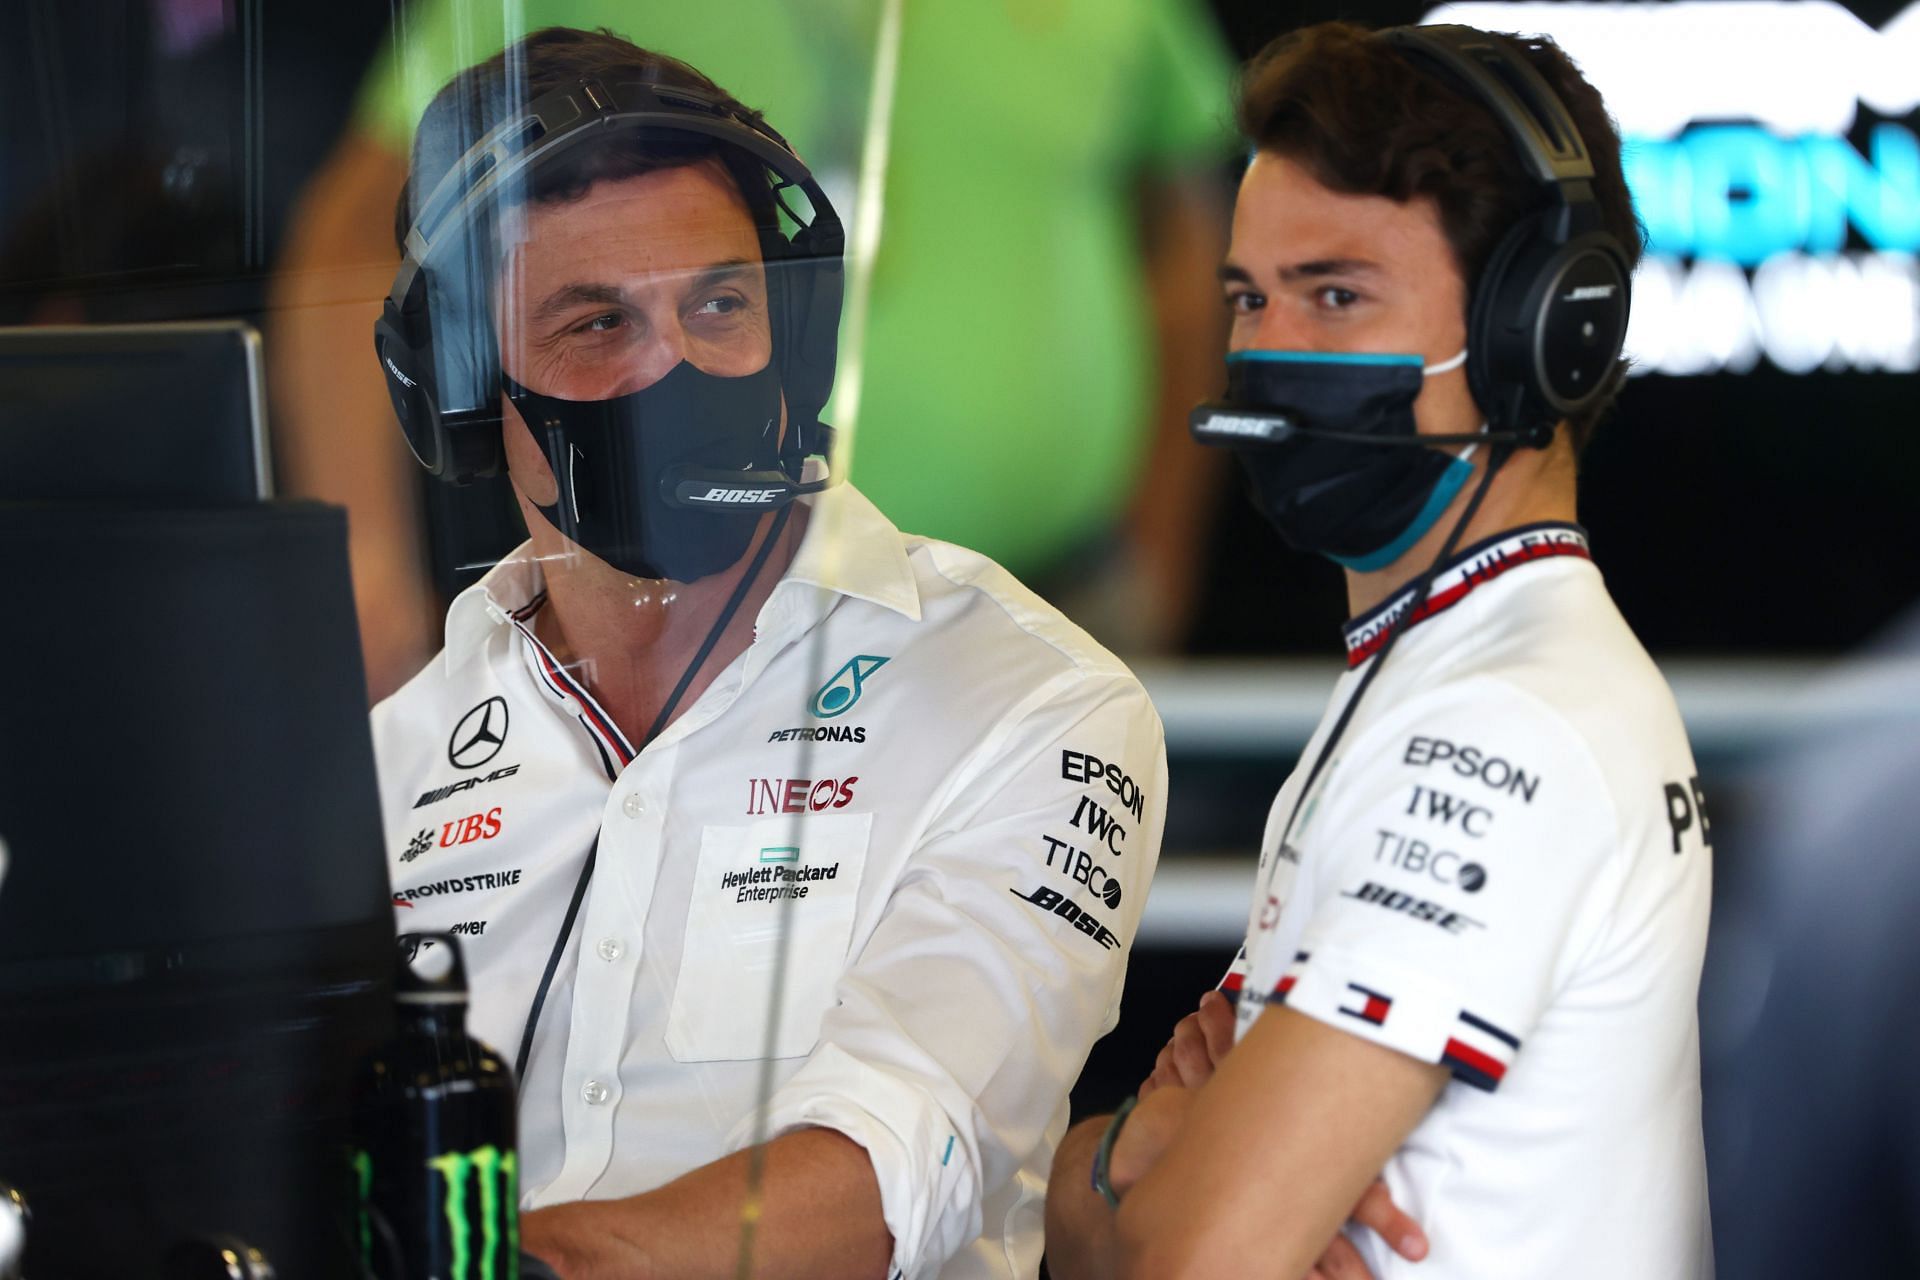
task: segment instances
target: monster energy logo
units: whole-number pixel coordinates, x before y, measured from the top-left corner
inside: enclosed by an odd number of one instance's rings
[[[488,1145],[466,1153],[451,1153],[426,1161],[427,1167],[438,1173],[444,1185],[443,1201],[449,1236],[449,1273],[443,1280],[519,1280],[517,1154]],[[372,1198],[373,1166],[370,1154],[356,1150],[353,1161],[362,1206],[359,1218],[360,1242],[363,1262],[372,1267],[372,1241],[368,1205]],[[477,1276],[473,1271],[473,1224],[469,1209],[469,1181],[477,1181],[481,1240]],[[503,1277],[496,1268],[504,1218],[506,1270]]]
[[[518,1280],[517,1159],[514,1151],[503,1152],[490,1144],[465,1153],[450,1153],[427,1161],[428,1166],[440,1173],[445,1184],[444,1203],[450,1239],[449,1280]],[[470,1270],[472,1250],[472,1222],[468,1204],[469,1174],[477,1181],[481,1236],[480,1263],[476,1277]],[[500,1246],[503,1217],[505,1226],[507,1270],[504,1277],[497,1276],[495,1262]]]

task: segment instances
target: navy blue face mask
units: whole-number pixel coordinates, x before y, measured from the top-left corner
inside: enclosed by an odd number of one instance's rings
[[[757,373],[736,377],[715,377],[683,361],[652,385],[627,395],[599,401],[571,401],[536,393],[505,377],[504,387],[544,453],[559,487],[555,503],[535,506],[564,535],[591,554],[634,577],[691,582],[723,570],[742,559],[763,514],[793,499],[796,479],[780,449],[781,381],[772,361]]]
[[[1325,556],[1356,572],[1380,569],[1398,559],[1435,524],[1472,473],[1473,442],[1457,454],[1435,447],[1417,435],[1413,406],[1426,377],[1460,368],[1467,352],[1428,368],[1418,355],[1248,350],[1229,354],[1226,397],[1196,409],[1190,417],[1191,432],[1200,442],[1232,449],[1244,467],[1254,503],[1291,546]]]

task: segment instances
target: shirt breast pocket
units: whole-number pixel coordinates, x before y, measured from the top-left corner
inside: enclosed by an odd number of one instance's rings
[[[802,1056],[813,1048],[847,958],[872,820],[872,814],[789,815],[742,826],[705,826],[666,1037],[667,1049],[678,1062],[756,1059],[766,1054],[776,969],[783,970],[779,1023],[773,1039],[774,1058]],[[782,926],[791,931],[782,953]]]

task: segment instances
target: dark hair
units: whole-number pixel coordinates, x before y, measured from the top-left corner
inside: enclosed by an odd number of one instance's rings
[[[1402,203],[1421,197],[1433,199],[1459,271],[1471,290],[1499,242],[1522,217],[1543,207],[1543,189],[1525,173],[1510,137],[1489,110],[1354,23],[1326,22],[1282,35],[1256,56],[1243,72],[1237,103],[1238,126],[1254,145],[1298,161],[1325,187],[1348,194],[1384,196]],[[1629,269],[1638,262],[1644,241],[1621,167],[1619,134],[1598,93],[1552,39],[1494,33],[1532,63],[1565,105],[1586,145],[1596,173],[1592,185],[1605,227],[1626,250]],[[1612,397],[1607,397],[1568,420],[1575,452],[1584,449]]]
[[[395,241],[401,248],[421,205],[461,157],[481,138],[508,118],[508,112],[557,88],[589,78],[610,84],[636,82],[697,91],[717,101],[749,123],[760,124],[763,113],[746,107],[702,73],[681,60],[645,49],[611,31],[550,27],[530,33],[483,62],[458,73],[428,104],[415,136],[409,175],[395,212]],[[691,133],[631,131],[570,149],[541,165],[518,195],[535,203],[567,202],[582,197],[595,183],[713,160],[721,162],[747,204],[761,238],[763,257],[779,233],[778,211],[766,170],[736,147]]]

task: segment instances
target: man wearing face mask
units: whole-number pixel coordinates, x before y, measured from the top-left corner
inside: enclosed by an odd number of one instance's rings
[[[508,468],[531,538],[450,608],[444,653],[373,713],[399,930],[460,934],[473,989],[470,1028],[517,1063],[523,1244],[564,1276],[733,1276],[750,1242],[753,1275],[1013,1277],[1037,1266],[1043,1181],[1087,1049],[1114,1021],[1126,957],[1157,853],[1166,783],[1160,723],[1131,673],[996,566],[966,550],[902,534],[831,470],[832,432],[819,418],[833,380],[844,232],[807,168],[763,120],[692,68],[605,34],[550,28],[455,78],[426,111],[399,220],[405,259],[375,336],[396,409],[421,462],[449,480]]]
[[[1050,1191],[1048,1257],[1054,1276],[1421,1277],[1425,1280],[1710,1275],[1695,1006],[1710,895],[1709,824],[1685,735],[1665,683],[1610,601],[1575,517],[1575,458],[1619,384],[1630,274],[1640,246],[1613,129],[1598,96],[1553,44],[1447,26],[1367,31],[1334,22],[1282,37],[1248,68],[1239,119],[1256,152],[1241,186],[1223,283],[1234,318],[1225,397],[1194,412],[1195,437],[1238,454],[1254,501],[1292,545],[1331,557],[1348,571],[1347,674],[1270,814],[1242,951],[1222,985],[1177,1030],[1133,1106],[1076,1128],[1062,1145]]]

